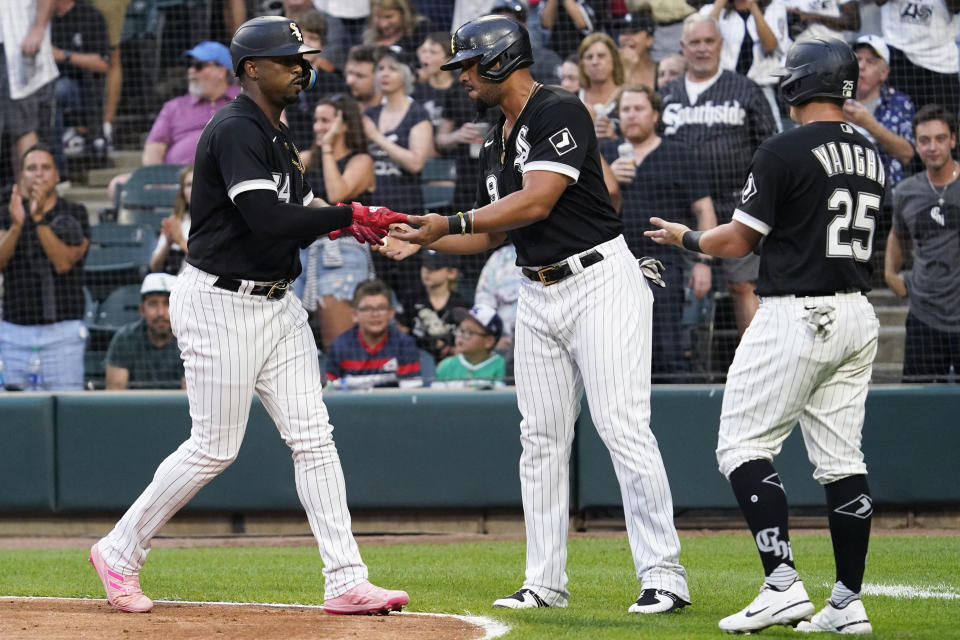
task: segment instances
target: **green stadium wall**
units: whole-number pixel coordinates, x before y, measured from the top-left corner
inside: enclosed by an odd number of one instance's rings
[[[348,501],[352,509],[508,509],[521,507],[518,473],[520,417],[513,391],[457,393],[424,390],[330,395],[325,397],[346,478]],[[60,394],[0,394],[0,511],[5,513],[68,514],[124,510],[149,482],[158,464],[188,437],[190,428],[186,394],[179,392],[91,392]],[[960,443],[960,387],[949,386],[873,387],[868,396],[864,445],[872,491],[877,505],[960,505],[960,483],[956,482],[956,459]],[[677,510],[736,507],[726,482],[717,470],[714,449],[723,388],[719,386],[655,387],[652,397],[652,427],[661,447]],[[186,508],[194,511],[251,512],[299,510],[291,455],[259,400],[254,398],[245,438],[236,462],[198,494]],[[577,424],[571,463],[572,508],[579,509],[619,507],[620,492],[608,454],[594,428],[586,403]],[[789,438],[776,462],[794,507],[822,505],[824,492],[814,480],[798,428]]]

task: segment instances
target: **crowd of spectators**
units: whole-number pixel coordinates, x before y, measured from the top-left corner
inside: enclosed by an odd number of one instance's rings
[[[743,332],[756,309],[757,256],[718,262],[651,244],[641,235],[652,213],[703,229],[730,220],[741,195],[746,166],[762,139],[792,125],[776,92],[777,72],[791,43],[810,36],[848,40],[860,61],[860,84],[843,109],[848,121],[877,144],[888,187],[873,239],[878,280],[912,301],[907,326],[906,378],[945,380],[956,363],[960,326],[955,313],[938,313],[960,288],[958,269],[932,273],[943,260],[933,247],[958,245],[957,166],[953,161],[960,90],[957,47],[959,0],[876,0],[876,4],[833,0],[717,0],[712,3],[678,0],[455,0],[182,0],[8,0],[0,18],[0,128],[10,166],[3,183],[17,186],[0,212],[0,372],[9,388],[80,388],[84,385],[84,257],[91,240],[89,213],[56,193],[59,181],[81,182],[87,169],[109,166],[111,153],[121,146],[140,149],[142,165],[182,165],[174,210],[160,222],[149,270],[174,276],[188,254],[193,159],[200,132],[215,112],[238,94],[228,43],[235,27],[254,15],[281,14],[297,22],[305,43],[324,50],[307,57],[319,80],[284,112],[315,195],[332,203],[357,201],[411,213],[424,212],[424,184],[451,186],[441,212],[466,211],[475,199],[480,144],[500,114],[474,105],[453,74],[439,68],[450,53],[450,35],[461,22],[483,13],[499,13],[527,25],[533,42],[535,79],[577,93],[594,119],[600,150],[621,193],[626,238],[635,254],[657,256],[666,266],[667,289],[656,289],[654,381],[693,382],[683,316],[693,302],[715,292],[729,292],[737,330]],[[310,314],[328,377],[342,388],[419,385],[433,377],[493,380],[470,386],[494,386],[510,379],[519,274],[509,244],[485,256],[457,258],[425,251],[397,264],[345,236],[319,239],[301,251],[302,273],[294,287]],[[139,340],[138,358],[170,357],[177,342],[158,328],[166,311],[160,279],[143,279],[141,321],[116,333],[114,342]],[[149,105],[122,126],[144,142],[120,145],[118,114],[130,109],[122,97],[144,69],[144,57],[121,56],[133,38],[152,37],[162,68]],[[136,381],[138,368],[112,343],[106,357],[106,386],[118,389]],[[935,367],[920,362],[940,339],[953,360]],[[130,173],[118,173],[109,186],[109,199],[117,203]],[[424,172],[429,162],[452,168],[441,180]],[[180,385],[167,374],[162,385]]]

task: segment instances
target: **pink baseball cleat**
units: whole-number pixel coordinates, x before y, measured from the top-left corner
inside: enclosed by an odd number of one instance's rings
[[[403,590],[389,590],[377,587],[366,580],[341,595],[324,602],[323,609],[330,614],[387,614],[391,611],[400,611],[403,605],[409,604],[409,595]]]
[[[96,543],[91,548],[89,559],[98,575],[105,590],[109,603],[114,607],[125,612],[142,613],[149,612],[153,606],[153,602],[142,593],[137,575],[123,575],[109,568],[100,553]]]

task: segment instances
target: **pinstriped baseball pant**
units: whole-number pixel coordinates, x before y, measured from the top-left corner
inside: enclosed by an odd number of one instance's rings
[[[569,517],[569,457],[582,396],[585,390],[593,421],[611,456],[621,490],[636,575],[645,588],[662,588],[689,600],[685,571],[678,561],[681,546],[674,525],[671,493],[656,440],[650,429],[650,390],[652,294],[622,236],[596,247],[606,259],[585,269],[573,259],[575,274],[550,287],[524,279],[518,301],[515,366],[519,407],[522,415],[520,472],[527,542],[525,587],[536,591],[550,606],[565,606],[568,599],[566,566]]]
[[[815,467],[814,478],[823,485],[849,476],[867,473],[861,446],[867,391],[877,347],[879,323],[870,301],[860,293],[814,297],[765,297],[739,345],[729,371],[723,398],[717,453],[720,471],[727,477],[739,466],[751,460],[773,460],[799,420],[810,461]],[[812,310],[822,305],[834,307],[834,319],[825,332],[815,333],[808,324]]]
[[[323,559],[326,599],[336,597],[367,578],[367,571],[351,531],[351,520],[346,504],[344,479],[327,412],[321,396],[321,378],[315,344],[300,301],[292,293],[277,301],[242,293],[252,284],[245,281],[241,292],[234,293],[211,286],[216,277],[187,265],[179,277],[171,297],[171,322],[184,362],[192,426],[190,438],[160,464],[152,481],[100,545],[101,553],[109,566],[124,573],[138,573],[145,561],[153,537],[176,512],[235,459],[244,436],[253,392],[258,394],[293,455],[297,491]]]

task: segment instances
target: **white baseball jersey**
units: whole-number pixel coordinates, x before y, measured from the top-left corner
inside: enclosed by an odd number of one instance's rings
[[[296,487],[324,561],[325,599],[335,598],[368,578],[352,533],[342,472],[322,394],[322,380],[314,338],[300,300],[290,292],[280,297],[263,296],[263,283],[289,282],[299,273],[298,240],[291,236],[280,237],[254,232],[256,213],[233,205],[236,198],[247,191],[269,192],[279,202],[304,205],[313,197],[285,125],[276,128],[250,98],[243,94],[217,113],[201,134],[195,166],[190,251],[170,298],[171,325],[183,357],[192,426],[190,438],[160,464],[150,484],[98,547],[109,567],[124,574],[137,574],[146,559],[152,537],[192,496],[234,461],[243,439],[253,394],[257,393],[293,453]],[[334,217],[331,211],[315,210],[306,218],[310,224]],[[297,232],[308,238],[317,235],[298,228]]]
[[[544,87],[532,95],[503,146],[501,135],[504,119],[488,133],[480,157],[482,180],[478,194],[478,206],[520,190],[524,172],[551,171],[572,179],[547,218],[508,233],[516,248],[518,265],[531,269],[562,262],[573,274],[550,285],[524,278],[519,294],[515,330],[515,367],[523,449],[520,472],[527,541],[525,588],[533,589],[549,606],[566,606],[568,598],[566,566],[569,517],[569,457],[582,395],[586,391],[593,421],[610,453],[621,489],[635,571],[644,588],[665,589],[689,601],[686,573],[679,561],[680,544],[673,523],[672,498],[657,443],[650,429],[650,391],[652,294],[621,233],[622,223],[612,206],[603,180],[597,141],[589,113],[575,96],[558,88]]]

